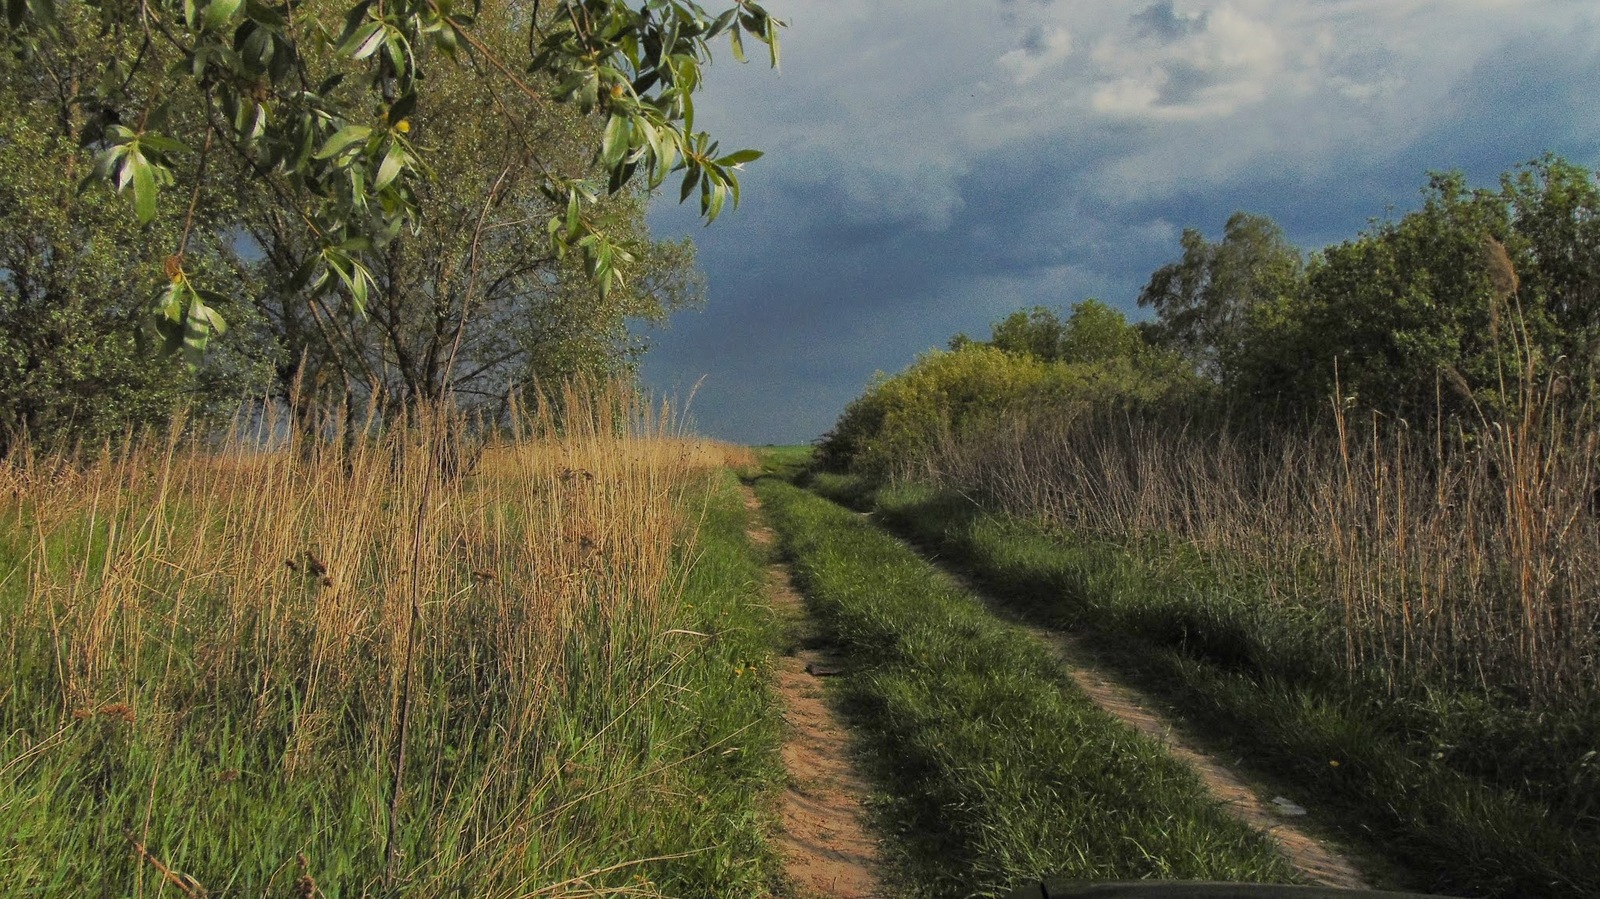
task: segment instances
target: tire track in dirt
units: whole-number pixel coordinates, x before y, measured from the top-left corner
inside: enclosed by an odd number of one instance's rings
[[[786,732],[781,754],[789,782],[782,800],[779,846],[787,877],[805,899],[869,899],[883,895],[877,873],[882,869],[878,843],[865,826],[864,799],[870,789],[850,763],[847,732],[825,701],[821,678],[842,668],[841,660],[807,647],[807,639],[799,639],[796,650],[778,660],[774,683],[785,711]],[[774,564],[768,568],[769,599],[779,614],[807,633],[810,628],[803,600],[794,588],[786,565]],[[759,523],[760,505],[753,491],[746,485],[743,499],[753,518],[748,537],[759,546],[770,547],[775,538],[771,529]]]
[[[1173,757],[1196,772],[1210,793],[1231,815],[1273,839],[1294,869],[1313,885],[1350,889],[1373,889],[1372,884],[1340,849],[1310,834],[1261,798],[1266,791],[1229,766],[1205,752],[1177,729],[1173,721],[1156,709],[1150,698],[1097,664],[1083,636],[1030,624],[1011,611],[968,577],[923,553],[923,557],[985,605],[993,614],[1026,630],[1051,650],[1077,686],[1099,706],[1144,735],[1162,743]]]
[[[1294,868],[1313,884],[1346,889],[1372,889],[1371,885],[1343,853],[1299,827],[1260,798],[1260,793],[1240,773],[1199,749],[1175,731],[1172,721],[1154,709],[1146,696],[1116,680],[1087,660],[1088,653],[1076,635],[1028,628],[1051,647],[1076,683],[1095,703],[1141,733],[1164,744],[1172,756],[1198,773],[1210,793],[1235,817],[1272,838]]]

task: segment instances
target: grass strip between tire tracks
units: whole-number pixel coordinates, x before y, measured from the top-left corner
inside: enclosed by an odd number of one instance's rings
[[[1209,797],[1195,774],[1081,695],[1048,651],[1021,630],[996,619],[903,544],[838,505],[769,477],[756,485],[820,626],[849,659],[850,673],[838,682],[842,704],[865,745],[867,770],[887,796],[878,813],[908,893],[921,896],[997,895],[1025,879],[1051,876],[1100,881],[1154,878],[1289,882],[1293,872],[1267,839],[1229,816]]]

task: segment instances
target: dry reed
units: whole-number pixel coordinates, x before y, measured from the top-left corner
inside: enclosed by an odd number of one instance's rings
[[[50,731],[114,708],[153,747],[205,742],[220,728],[254,746],[281,748],[270,770],[249,772],[259,781],[312,783],[353,768],[388,771],[400,739],[427,750],[395,793],[365,803],[365,827],[382,846],[387,804],[408,799],[406,813],[430,835],[433,854],[404,860],[412,888],[434,877],[440,890],[470,870],[475,884],[552,883],[583,873],[562,869],[555,847],[530,854],[531,829],[589,795],[576,757],[661,684],[659,645],[675,598],[673,553],[693,536],[679,501],[726,459],[727,447],[682,437],[669,410],[614,387],[566,391],[557,404],[518,410],[511,426],[479,439],[451,416],[433,412],[354,439],[306,442],[270,417],[255,420],[210,449],[170,435],[132,439],[77,458],[16,452],[0,466],[0,534],[21,560],[7,576],[22,586],[0,647],[7,685],[39,697],[33,724],[8,719],[9,728],[44,728],[21,758],[29,765],[51,752]],[[561,743],[553,714],[593,717],[588,731]],[[480,757],[469,782],[442,754],[470,749]],[[476,461],[467,477],[441,476],[441,446],[450,457]],[[317,891],[302,860],[300,894]],[[241,774],[232,767],[217,782],[232,784]],[[410,702],[410,729],[398,726]],[[136,846],[151,838],[135,826]]]
[[[1071,531],[1121,541],[1179,543],[1196,547],[1223,580],[1249,583],[1272,608],[1312,609],[1342,629],[1344,659],[1353,671],[1378,672],[1393,686],[1448,682],[1527,703],[1593,699],[1600,694],[1600,529],[1596,451],[1600,430],[1590,416],[1562,401],[1557,381],[1538,389],[1518,385],[1514,414],[1468,431],[1439,422],[1426,430],[1376,415],[1355,417],[1337,408],[1331,433],[1246,438],[1222,426],[1147,415],[1112,413],[1016,420],[1007,428],[947,441],[928,463],[935,478],[999,508]]]

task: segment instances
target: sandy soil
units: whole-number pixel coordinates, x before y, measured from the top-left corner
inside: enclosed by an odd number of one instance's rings
[[[808,641],[801,639],[799,650],[779,660],[774,682],[785,710],[786,738],[781,752],[788,776],[781,814],[780,847],[787,875],[802,898],[865,899],[881,895],[877,873],[881,866],[877,842],[865,826],[863,800],[870,790],[850,762],[847,732],[823,699],[823,678],[848,670],[847,660],[804,648]],[[803,601],[792,586],[787,569],[780,564],[769,568],[769,595],[775,609],[805,633],[807,625]],[[774,538],[771,530],[759,525],[749,535],[759,545],[770,545]],[[755,512],[759,503],[746,487],[745,504]]]
[[[1039,634],[1055,648],[1066,663],[1074,680],[1096,703],[1142,733],[1164,743],[1172,756],[1197,771],[1211,793],[1236,817],[1273,838],[1293,866],[1312,883],[1337,888],[1368,889],[1372,888],[1342,852],[1293,824],[1296,818],[1283,815],[1237,772],[1214,757],[1205,754],[1174,731],[1171,721],[1152,708],[1148,699],[1087,662],[1086,654],[1072,636],[1048,632]]]

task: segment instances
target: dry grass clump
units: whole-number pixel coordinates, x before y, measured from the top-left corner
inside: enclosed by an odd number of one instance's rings
[[[641,746],[634,763],[648,765],[648,726],[628,717],[659,691],[666,670],[667,618],[677,601],[673,548],[691,537],[678,500],[725,460],[725,447],[679,436],[670,413],[616,387],[567,391],[560,404],[520,411],[509,428],[480,439],[450,414],[428,413],[356,439],[308,443],[268,418],[208,449],[172,435],[133,439],[79,459],[16,453],[0,467],[0,603],[6,627],[0,650],[0,811],[19,816],[0,838],[17,867],[0,884],[35,888],[57,863],[118,884],[139,877],[116,835],[125,826],[142,846],[194,830],[200,802],[242,815],[189,855],[185,871],[228,869],[258,889],[283,872],[229,853],[334,858],[348,894],[403,880],[425,892],[464,883],[497,885],[510,894],[575,878],[576,837],[604,792],[629,794],[603,767],[628,765],[622,750],[600,751],[614,735]],[[69,808],[104,817],[108,827],[73,830]],[[70,802],[28,786],[53,770]],[[440,458],[476,460],[465,476],[443,476]],[[87,737],[87,725],[115,718],[130,731]],[[241,849],[275,834],[289,845]],[[607,850],[626,861],[627,838]],[[45,856],[102,856],[58,863]]]

